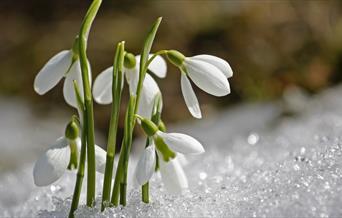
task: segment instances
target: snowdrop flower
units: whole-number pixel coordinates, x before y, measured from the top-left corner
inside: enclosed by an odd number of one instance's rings
[[[138,162],[135,172],[135,179],[138,184],[142,185],[149,181],[155,171],[156,161],[156,148],[159,158],[159,162],[160,172],[162,176],[163,183],[168,191],[173,194],[179,193],[188,187],[188,182],[180,162],[179,161],[176,152],[184,154],[200,154],[204,152],[203,145],[194,138],[188,135],[180,133],[167,133],[160,131],[156,125],[153,122],[139,116],[138,117],[141,121],[141,125],[147,135],[153,138],[153,142],[145,149]]]
[[[34,182],[36,186],[46,186],[54,182],[60,178],[64,173],[68,167],[69,162],[72,163],[72,152],[76,151],[77,158],[79,152],[81,148],[81,141],[79,137],[73,140],[68,139],[68,138],[63,136],[58,139],[54,144],[50,146],[47,150],[36,162],[34,166],[33,173]],[[96,167],[98,172],[103,173],[105,169],[106,153],[101,147],[95,145],[95,149]],[[78,160],[76,159],[76,165]]]
[[[177,194],[182,192],[183,190],[188,188],[188,181],[177,154],[175,158],[166,161],[162,158],[159,159],[159,169],[161,174],[162,180],[168,192],[172,194]],[[134,173],[135,181],[138,185],[143,185],[149,181],[155,171],[156,167],[156,148],[154,143],[150,144],[143,152],[138,162]],[[158,151],[160,158],[162,155]]]
[[[73,50],[63,50],[51,58],[44,66],[39,72],[35,78],[34,83],[34,89],[39,95],[43,95],[57,85],[60,80],[65,77],[63,92],[64,98],[67,103],[73,107],[77,108],[77,103],[74,91],[73,80],[76,80],[82,97],[83,97],[83,83],[80,62],[76,54]],[[91,76],[88,77],[91,79]]]
[[[100,104],[108,104],[112,102],[112,85],[113,67],[110,67],[105,70],[95,79],[93,89],[93,95],[96,102]],[[156,82],[150,74],[146,73],[142,88],[139,107],[138,112],[140,115],[148,117],[151,114],[155,97],[160,91],[160,90]],[[135,96],[139,78],[139,69],[140,55],[134,56],[128,52],[125,56],[124,67],[124,72],[126,80],[129,85],[130,93]],[[166,71],[167,69],[165,60],[161,57],[157,56],[151,63],[147,69],[152,72],[160,78],[164,78],[166,75]]]
[[[232,78],[233,72],[229,64],[224,60],[220,58],[210,55],[199,55],[191,57],[186,57],[179,52],[174,50],[167,51],[167,56],[171,63],[179,67],[182,73],[181,78],[181,88],[185,102],[191,114],[196,118],[201,118],[202,116],[198,101],[196,96],[191,85],[189,78],[201,89],[206,92],[212,95],[217,96],[224,96],[230,94],[230,87],[227,78]]]

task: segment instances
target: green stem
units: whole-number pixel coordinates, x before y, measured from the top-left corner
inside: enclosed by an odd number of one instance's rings
[[[81,192],[84,175],[85,164],[86,156],[86,133],[85,135],[86,129],[86,122],[83,123],[82,132],[82,136],[81,140],[82,142],[80,154],[80,161],[78,170],[77,175],[76,183],[74,191],[73,196],[71,207],[69,214],[69,218],[73,218],[74,216],[74,212],[77,208],[79,203],[80,194]],[[87,120],[85,118],[85,113],[83,113],[83,120]]]
[[[158,126],[160,126],[159,125],[161,118],[162,103],[162,99],[161,95],[157,95],[154,102],[153,111],[151,117],[151,121]],[[145,203],[149,203],[149,182],[148,182],[143,185],[142,186],[142,201]],[[149,146],[151,143],[152,140],[149,136],[146,140],[146,143],[145,148]]]
[[[119,187],[120,189],[120,184],[123,172],[123,167],[124,155],[123,155],[125,151],[125,147],[123,143],[122,143],[121,147],[119,160],[117,168],[116,173],[115,179],[112,192],[111,202],[114,206],[118,206],[119,202],[120,192]]]
[[[82,131],[82,142],[80,158],[80,162],[78,170],[77,175],[76,183],[74,191],[73,196],[69,217],[72,218],[74,217],[74,212],[77,208],[79,203],[80,194],[81,192],[84,175],[85,164],[86,154],[86,140],[85,131]],[[84,122],[83,127],[84,125],[84,129],[86,128],[86,124]]]
[[[86,53],[88,36],[89,34],[90,28],[94,20],[102,1],[103,0],[94,0],[89,8],[85,17],[82,24],[79,35],[79,53],[83,84],[85,105],[85,118],[84,120],[87,124],[86,137],[87,135],[87,159],[88,163],[87,190],[87,206],[92,207],[95,201],[96,179],[96,173],[95,150],[94,120],[93,105],[91,90],[91,87],[89,75],[90,70],[89,67],[87,55]]]
[[[136,105],[136,99],[133,95],[132,97],[131,95],[129,105],[127,112],[127,117],[126,124],[127,128],[126,133],[127,137],[125,137],[124,146],[125,144],[124,160],[123,164],[124,168],[122,180],[120,186],[120,203],[124,206],[126,205],[126,201],[127,183],[128,166],[130,150],[131,150],[132,140],[134,125],[134,105]]]
[[[80,157],[76,181],[71,207],[69,214],[69,218],[73,218],[74,216],[74,212],[77,208],[78,207],[81,190],[83,181],[85,164],[86,154],[86,123],[85,123],[81,123],[77,117],[73,116],[73,120],[78,123],[82,131],[81,140],[81,146]],[[73,81],[75,96],[76,96],[79,115],[79,117],[82,117],[83,122],[85,121],[84,103],[81,96],[77,83],[75,80]]]
[[[113,165],[114,161],[116,144],[119,115],[122,91],[121,86],[123,78],[123,74],[122,69],[123,71],[124,53],[124,42],[120,42],[117,47],[114,59],[113,70],[113,79],[112,92],[113,100],[111,118],[110,123],[108,140],[107,147],[107,151],[106,164],[104,177],[103,188],[102,201],[101,212],[105,209],[106,205],[109,201],[110,197],[111,185],[112,179]]]
[[[145,183],[147,184],[142,185],[142,201],[145,203],[149,203],[149,182]]]
[[[162,55],[167,53],[167,50],[161,50],[157,52],[152,55],[151,58],[148,59],[146,63],[144,71],[147,71],[147,68],[151,63],[157,56]]]
[[[118,205],[119,197],[120,195],[120,203],[125,205],[126,196],[125,196],[127,185],[127,173],[126,175],[127,169],[126,171],[128,164],[128,159],[130,151],[132,139],[132,123],[134,116],[133,110],[134,108],[136,98],[132,95],[130,98],[128,107],[126,112],[125,119],[124,137],[120,152],[120,156],[116,174],[113,190],[111,203],[113,203],[115,207],[116,206]]]
[[[139,104],[143,82],[144,80],[148,65],[146,65],[151,48],[157,31],[161,21],[161,18],[158,18],[152,27],[146,38],[141,56],[140,62],[139,75],[139,81],[138,81],[136,97],[130,96],[130,103],[126,115],[125,129],[128,129],[125,132],[124,142],[120,152],[120,157],[113,189],[112,202],[116,207],[118,199],[120,194],[120,202],[122,205],[126,205],[127,179],[129,155],[132,143],[133,132],[135,125],[136,117],[134,116],[137,112]]]

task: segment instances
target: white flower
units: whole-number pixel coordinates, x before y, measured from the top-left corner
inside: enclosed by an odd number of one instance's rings
[[[176,158],[172,159],[167,162],[163,160],[159,161],[160,165],[159,164],[162,180],[169,193],[171,193],[175,194],[180,193],[184,190],[188,188],[188,181],[184,171],[179,161],[176,156]]]
[[[184,171],[178,159],[178,155],[174,158],[167,162],[162,158],[162,155],[159,155],[159,167],[162,179],[163,182],[167,191],[172,194],[180,194],[183,190],[188,188],[188,181]],[[150,144],[143,152],[138,162],[134,173],[135,181],[138,185],[142,185],[148,182],[152,176],[155,171],[156,165],[156,158],[155,147],[154,143]]]
[[[57,85],[60,80],[65,76],[65,80],[63,90],[64,97],[66,102],[73,107],[77,108],[77,103],[74,91],[73,80],[76,80],[82,97],[83,97],[83,82],[81,72],[80,63],[79,59],[72,61],[73,57],[73,52],[70,50],[63,50],[49,60],[40,71],[35,78],[34,83],[34,89],[38,94],[43,95]],[[89,78],[91,81],[91,74],[89,71]]]
[[[181,193],[184,189],[188,188],[188,182],[185,174],[180,162],[179,158],[181,154],[176,153],[176,157],[165,161],[163,157],[162,151],[157,151],[159,158],[159,163],[160,171],[164,185],[168,191],[173,194]],[[161,137],[164,143],[168,145],[171,149],[177,152],[185,154],[199,154],[204,152],[204,149],[200,142],[190,136],[184,134],[178,133],[165,133],[160,131],[156,131],[155,137]],[[135,180],[138,185],[142,185],[149,181],[153,174],[155,170],[156,162],[156,157],[155,146],[154,142],[146,148],[143,152],[137,164],[134,175],[135,175]]]
[[[67,168],[70,160],[70,153],[71,153],[70,149],[69,140],[64,137],[61,137],[51,146],[49,148],[36,162],[34,166],[33,172],[33,176],[35,185],[40,186],[46,186],[56,181],[63,175]],[[96,167],[98,172],[104,173],[106,158],[106,152],[99,146],[95,145],[95,149]],[[76,143],[78,148],[76,149],[80,150],[81,142],[80,138],[76,138]]]
[[[108,104],[112,102],[112,85],[113,67],[109,67],[101,73],[97,77],[94,82],[93,91],[93,95],[96,102],[100,104]],[[152,112],[155,96],[161,92],[155,80],[147,73],[145,76],[141,93],[141,97],[139,106],[138,111],[139,114],[145,117],[150,117]],[[125,68],[124,72],[129,88],[131,94],[135,95],[138,83],[139,77],[139,67],[140,55],[136,55],[136,66],[131,69]],[[166,71],[167,69],[165,60],[161,57],[157,56],[151,63],[147,69],[152,72],[160,78],[164,78],[166,75]]]
[[[214,56],[208,55],[198,55],[191,57],[185,57],[182,66],[185,70],[185,72],[182,72],[181,81],[181,87],[184,99],[187,106],[191,114],[196,118],[201,118],[202,116],[198,101],[196,96],[193,90],[190,82],[188,76],[199,88],[208,93],[215,96],[224,96],[230,94],[230,87],[227,79],[233,76],[233,72],[229,64],[224,60],[220,58]]]
[[[167,133],[160,131],[156,131],[156,135],[162,138],[165,143],[166,144],[173,150],[180,153],[187,154],[200,154],[206,152],[201,144],[201,143],[194,138],[188,135],[180,133]]]

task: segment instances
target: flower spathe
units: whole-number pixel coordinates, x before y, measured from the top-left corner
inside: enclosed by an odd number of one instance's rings
[[[80,62],[78,59],[73,60],[74,54],[72,50],[63,50],[51,58],[44,66],[39,72],[36,76],[34,82],[34,89],[38,94],[43,95],[57,85],[60,80],[65,77],[63,92],[64,98],[67,103],[73,107],[77,108],[77,103],[74,91],[73,80],[76,80],[82,97],[83,97],[83,82],[81,73]]]
[[[93,95],[96,102],[100,104],[110,104],[112,101],[112,87],[113,67],[109,67],[100,73],[94,82],[93,89]],[[141,97],[140,104],[138,109],[138,113],[143,116],[149,117],[151,114],[155,97],[160,91],[159,86],[150,74],[146,73],[141,93]],[[126,80],[129,85],[130,94],[135,96],[139,78],[139,67],[140,55],[135,56],[136,64],[134,68],[124,68],[124,73]],[[147,69],[160,78],[165,78],[167,69],[165,60],[161,56],[156,56]]]
[[[41,156],[39,158],[36,162],[34,166],[33,173],[34,182],[36,186],[46,186],[56,181],[63,175],[66,170],[69,163],[70,157],[70,151],[69,140],[64,137],[60,137],[54,144],[50,146],[46,152]],[[96,164],[97,172],[104,173],[105,164],[106,158],[106,152],[100,147],[96,145],[95,148]],[[79,151],[82,143],[81,142],[80,138],[77,138],[75,141]]]

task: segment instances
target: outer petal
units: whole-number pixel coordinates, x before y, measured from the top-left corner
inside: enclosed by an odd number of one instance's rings
[[[159,162],[160,164],[160,170],[163,182],[168,192],[172,194],[178,194],[182,192],[183,190],[188,188],[188,183],[187,178],[180,164],[177,159],[173,159],[168,162],[163,161],[161,157]]]
[[[142,89],[141,94],[139,106],[138,110],[138,114],[144,117],[151,117],[154,104],[155,98],[158,93],[160,93],[160,90],[157,84],[153,78],[152,77],[152,76],[147,73],[144,80]]]
[[[143,185],[150,180],[155,170],[156,160],[155,147],[154,145],[150,145],[144,150],[137,164],[134,175],[135,175],[135,178],[138,185]]]
[[[106,151],[97,145],[95,145],[95,154],[96,164],[96,168],[97,172],[104,174],[105,170],[106,160],[106,153],[107,155]]]
[[[149,66],[148,69],[154,74],[160,78],[165,78],[167,73],[167,66],[166,62],[160,55],[156,56]],[[136,62],[138,66],[140,62],[140,55],[137,55],[136,58]],[[150,58],[154,55],[152,54],[150,54],[149,57]]]
[[[189,162],[184,154],[180,153],[177,153],[176,155],[176,159],[178,160],[181,165],[181,166],[185,166],[189,164]]]
[[[204,152],[204,149],[200,142],[198,141],[194,138],[188,135],[179,133],[166,133],[158,130],[156,134],[162,138],[163,138],[164,142],[173,150],[184,154],[199,154]]]
[[[139,79],[139,67],[134,67],[136,68],[130,69],[125,69],[125,74],[127,82],[129,85],[130,94],[131,94],[135,95]],[[138,66],[138,64],[136,65]]]
[[[76,96],[74,90],[73,80],[76,80],[82,99],[84,95],[83,86],[83,82],[81,69],[79,60],[78,60],[73,63],[73,64],[66,76],[64,83],[63,92],[65,101],[71,106],[75,108],[79,108],[77,106],[77,101]],[[89,70],[88,74],[90,82],[90,85],[92,82],[92,77],[91,68],[89,62],[88,63]]]
[[[203,61],[211,64],[218,68],[227,78],[229,78],[233,76],[233,72],[228,62],[223,59],[220,58],[215,56],[203,54],[204,55],[199,55],[191,57],[191,59]]]
[[[211,64],[198,60],[194,60],[190,58],[186,58],[185,63],[187,70],[188,74],[195,84],[200,88],[206,92],[215,96],[224,96],[230,93],[230,87],[225,75],[216,67]]]
[[[60,178],[63,174],[67,168],[70,158],[70,149],[66,138],[62,137],[57,140],[55,144],[50,147],[36,162],[33,171],[34,183],[38,186],[46,186],[54,182]]]
[[[64,98],[67,103],[68,104],[73,107],[77,108],[77,103],[76,96],[74,90],[73,80],[76,80],[82,99],[83,97],[83,82],[81,72],[80,63],[77,59],[77,61],[75,61],[70,69],[70,70],[66,76],[64,83],[63,90]]]
[[[56,55],[51,58],[40,71],[35,78],[34,83],[34,89],[38,94],[42,95],[44,94],[55,86],[57,85],[57,84],[63,77],[67,71],[71,64],[72,56],[72,52],[69,50],[65,50],[60,52]]]
[[[193,117],[198,118],[198,119],[202,118],[201,112],[197,98],[193,90],[190,82],[186,75],[183,73],[182,72],[181,79],[181,87],[184,99],[187,106],[189,110]]]
[[[96,102],[100,104],[108,104],[112,102],[112,92],[113,72],[113,67],[110,67],[106,69],[98,75],[94,82],[93,89],[93,95]]]

